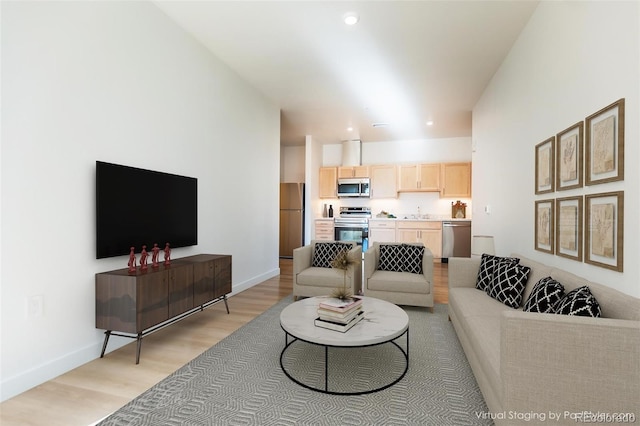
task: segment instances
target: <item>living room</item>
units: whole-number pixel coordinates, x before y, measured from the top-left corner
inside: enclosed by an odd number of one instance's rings
[[[233,254],[233,293],[237,293],[278,275],[278,184],[280,180],[280,107],[250,86],[150,2],[2,2],[2,16],[2,379],[2,401],[98,357],[104,334],[95,328],[94,274],[127,266],[125,257],[95,260],[95,160],[101,160],[199,177],[199,246],[174,250],[176,258],[204,252]],[[604,284],[631,296],[640,297],[640,265],[633,261],[640,256],[640,223],[630,214],[624,224],[624,270],[620,272],[534,250],[534,202],[544,198],[535,195],[535,146],[618,99],[625,98],[624,180],[583,188],[585,194],[624,190],[624,210],[631,214],[640,208],[639,102],[640,96],[640,11],[638,2],[542,2],[473,109],[472,137],[474,233],[494,235],[497,254],[507,255],[515,252]],[[305,165],[307,187],[317,187],[316,172],[323,162],[322,146],[308,139],[309,160]],[[28,317],[26,303],[34,297],[42,302],[40,314]],[[132,182],[127,191],[141,191],[153,182]],[[114,349],[130,342],[114,339]],[[131,216],[144,215],[150,212],[131,212]]]

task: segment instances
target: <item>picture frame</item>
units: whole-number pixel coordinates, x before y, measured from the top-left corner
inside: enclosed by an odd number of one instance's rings
[[[584,140],[583,136],[584,130],[584,123],[581,121],[557,134],[556,139],[556,190],[559,191],[579,188],[583,186],[583,154]]]
[[[559,256],[582,262],[583,256],[583,196],[575,196],[556,199],[555,212],[556,217],[555,224],[555,254]]]
[[[585,149],[586,153],[585,158],[585,182],[587,186],[615,181],[624,180],[624,157],[625,99],[622,98],[586,118],[585,123]]]
[[[555,136],[552,137],[536,145],[535,150],[535,194],[543,194],[553,192],[555,183],[554,178],[554,171],[555,167],[554,158],[554,152]]]
[[[535,234],[534,238],[535,244],[535,250],[541,251],[550,254],[554,254],[554,201],[553,199],[535,201]]]
[[[585,263],[594,265],[616,271],[623,272],[624,200],[624,191],[619,191],[585,195]]]

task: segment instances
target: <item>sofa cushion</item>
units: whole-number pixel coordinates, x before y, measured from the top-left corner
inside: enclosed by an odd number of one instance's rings
[[[314,247],[314,251],[312,265],[314,267],[331,268],[331,262],[336,258],[338,254],[344,251],[348,251],[352,248],[352,244],[335,242],[317,242]]]
[[[378,266],[378,270],[384,271],[403,272],[407,272],[415,274],[423,274],[423,258],[425,250],[424,245],[398,244],[381,244],[379,247],[380,252]]]
[[[425,248],[424,246],[413,245],[403,244],[404,253],[405,257],[403,265],[403,271],[415,274],[423,274],[423,267],[422,267]]]
[[[527,299],[523,307],[524,311],[528,312],[549,313],[553,313],[553,307],[564,295],[564,286],[560,283],[549,276],[539,280],[535,285],[531,293]]]
[[[500,257],[492,255],[486,254],[482,254],[480,266],[478,272],[476,283],[476,288],[487,292],[487,294],[491,284],[493,282],[493,278],[495,267],[500,260],[509,261],[515,263],[519,262],[519,258],[504,257]]]
[[[495,268],[493,280],[489,292],[489,296],[499,301],[512,308],[519,308],[521,304],[526,283],[530,268],[516,263],[510,260],[500,260]]]
[[[421,274],[414,274],[406,272],[382,271],[377,269],[368,280],[367,285],[367,290],[382,291],[387,291],[401,293],[410,293],[429,294],[429,285],[425,276]]]
[[[404,259],[403,249],[402,245],[394,244],[381,244],[379,248],[380,250],[379,260],[379,264],[378,269],[383,271],[387,271],[402,272]]]
[[[601,312],[600,307],[596,299],[592,294],[588,286],[583,286],[573,290],[568,293],[553,306],[553,311],[557,314],[581,316],[596,317],[601,317]]]

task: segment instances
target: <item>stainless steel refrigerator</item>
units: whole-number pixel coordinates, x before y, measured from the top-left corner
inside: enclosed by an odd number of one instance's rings
[[[279,253],[280,257],[292,257],[294,248],[304,246],[304,212],[305,190],[304,183],[280,183],[280,238]]]

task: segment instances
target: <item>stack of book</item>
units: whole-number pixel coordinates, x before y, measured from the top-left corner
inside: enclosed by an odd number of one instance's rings
[[[363,319],[364,315],[362,308],[362,298],[355,296],[349,299],[343,300],[336,298],[328,298],[322,301],[317,309],[318,317],[314,322],[316,326],[342,332],[345,332]]]

